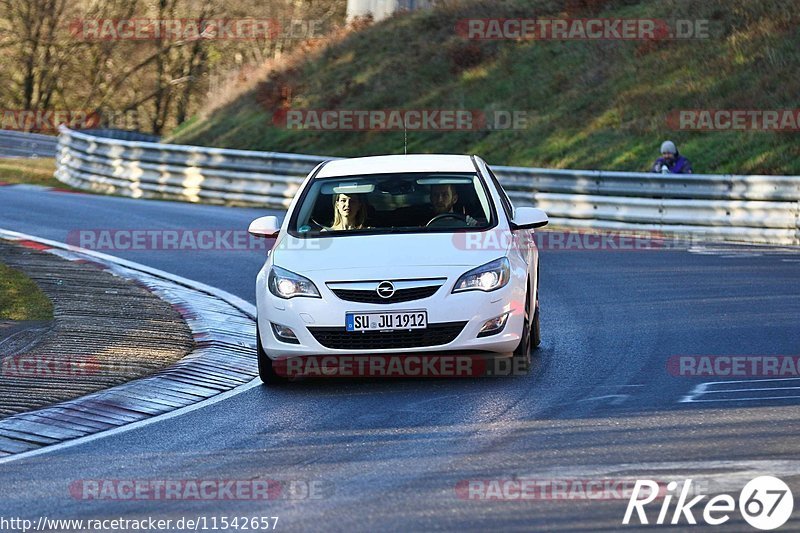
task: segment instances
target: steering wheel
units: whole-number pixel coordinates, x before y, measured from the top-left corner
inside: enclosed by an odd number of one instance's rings
[[[450,218],[458,220],[466,224],[467,220],[466,216],[458,213],[449,212],[447,213],[443,213],[435,216],[427,223],[425,227],[428,227],[432,225],[441,220],[446,220],[444,219]]]

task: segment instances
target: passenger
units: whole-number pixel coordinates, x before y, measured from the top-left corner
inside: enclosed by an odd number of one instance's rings
[[[355,194],[349,195],[341,193],[333,195],[334,215],[333,225],[328,229],[333,230],[343,230],[364,229],[367,215],[367,202],[359,195]]]

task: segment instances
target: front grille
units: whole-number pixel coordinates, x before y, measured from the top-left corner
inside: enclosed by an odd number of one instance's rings
[[[384,332],[375,331],[357,332],[348,332],[342,327],[308,327],[309,331],[320,344],[330,349],[361,350],[370,350],[427,347],[447,344],[453,341],[463,329],[467,322],[449,322],[443,323],[428,324],[427,329],[420,329]]]
[[[333,293],[342,300],[364,303],[385,304],[391,304],[411,301],[429,297],[436,293],[440,286],[427,286],[402,289],[397,289],[391,298],[383,298],[378,295],[377,291],[371,290],[331,289]]]

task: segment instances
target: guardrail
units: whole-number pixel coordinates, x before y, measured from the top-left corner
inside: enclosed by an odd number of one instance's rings
[[[635,173],[629,172],[561,170],[509,167],[493,167],[514,202],[539,207],[547,212],[553,224],[609,230],[630,230],[655,231],[746,242],[800,245],[800,176],[763,176]]]
[[[726,240],[793,245],[800,244],[800,176],[672,175],[622,172],[561,170],[498,166],[493,168],[516,204],[540,207],[548,213],[554,225],[620,231],[651,231],[710,237]],[[192,201],[286,208],[306,175],[319,163],[329,158],[305,155],[223,149],[119,140],[98,137],[62,128],[59,139],[56,178],[74,187],[135,197],[158,197]]]
[[[94,128],[90,129],[81,130],[81,132],[89,135],[114,139],[132,141],[152,142],[156,143],[161,141],[161,137],[157,135],[149,134],[138,131],[110,128]]]
[[[0,130],[0,157],[30,158],[45,157],[55,157],[57,146],[57,136],[30,133],[11,130]]]
[[[0,157],[34,158],[41,157],[55,157],[58,147],[58,137],[54,135],[49,135],[11,130],[0,130]],[[104,128],[81,130],[82,133],[93,136],[132,141],[158,142],[160,137],[135,131]]]
[[[73,187],[134,197],[155,197],[200,202],[252,205],[286,208],[306,175],[319,163],[330,158],[279,153],[221,149],[120,140],[93,136],[63,128],[59,137],[56,178]]]

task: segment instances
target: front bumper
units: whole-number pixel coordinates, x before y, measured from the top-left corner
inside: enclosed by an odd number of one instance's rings
[[[262,345],[267,355],[273,359],[297,356],[325,355],[400,354],[449,352],[454,353],[482,352],[506,356],[516,348],[520,341],[523,326],[526,278],[513,270],[511,279],[505,287],[492,292],[472,291],[452,294],[451,290],[458,276],[451,273],[436,293],[429,297],[402,303],[379,305],[340,300],[322,281],[314,280],[322,298],[299,297],[285,300],[272,295],[266,287],[267,265],[258,275],[256,286],[259,327]],[[427,311],[429,328],[425,330],[415,330],[399,332],[346,332],[344,323],[346,312],[379,312],[423,310]],[[484,322],[508,312],[509,317],[502,331],[491,336],[477,337]],[[297,337],[298,344],[283,343],[275,337],[271,322],[291,328]]]

